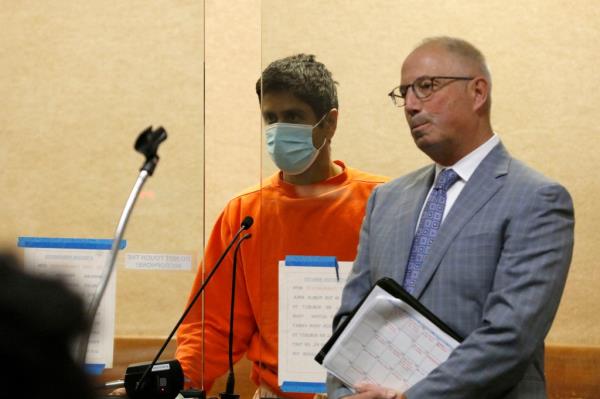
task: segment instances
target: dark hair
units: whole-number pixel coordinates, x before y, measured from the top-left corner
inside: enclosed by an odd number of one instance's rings
[[[90,382],[85,374],[82,366],[76,362],[71,353],[75,341],[88,326],[84,311],[84,305],[81,298],[69,290],[65,284],[57,281],[30,275],[22,271],[20,263],[13,255],[0,252],[0,358],[4,364],[2,377],[6,383],[2,389],[2,397],[14,397],[23,396],[34,399],[49,398],[91,399],[95,396]]]
[[[337,82],[333,80],[331,72],[311,54],[297,54],[271,62],[256,83],[256,93],[261,101],[261,95],[272,92],[288,92],[309,105],[318,119],[332,108],[338,108],[338,103],[336,86]]]

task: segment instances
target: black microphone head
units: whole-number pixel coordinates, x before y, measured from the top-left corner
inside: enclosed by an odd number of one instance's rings
[[[152,126],[150,126],[142,132],[137,139],[134,146],[137,151],[145,155],[146,159],[150,159],[155,158],[157,154],[158,146],[167,138],[167,134],[165,130],[162,126],[157,128],[156,130],[153,130]]]
[[[245,230],[249,229],[252,226],[253,222],[253,218],[250,216],[246,216],[243,220],[241,224],[241,228],[244,230]]]

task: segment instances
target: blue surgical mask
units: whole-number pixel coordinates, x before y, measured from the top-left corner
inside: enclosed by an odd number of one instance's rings
[[[303,173],[313,164],[327,140],[326,139],[318,150],[313,146],[312,134],[313,128],[320,124],[327,114],[327,112],[317,124],[313,125],[285,123],[276,123],[266,126],[265,130],[267,150],[271,158],[278,168],[289,175],[297,175]]]

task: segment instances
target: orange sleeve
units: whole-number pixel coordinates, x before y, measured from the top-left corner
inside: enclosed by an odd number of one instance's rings
[[[180,361],[186,380],[186,387],[199,387],[208,391],[216,379],[228,370],[228,353],[229,325],[234,245],[206,287],[204,295],[195,304],[178,330],[176,358]],[[189,303],[206,278],[240,226],[241,221],[238,201],[232,200],[219,217],[214,226],[205,250],[205,263],[207,267],[203,275],[201,266],[196,275],[188,302]],[[234,362],[240,359],[247,349],[252,335],[256,330],[256,325],[242,274],[243,262],[242,257],[238,256],[236,279],[234,353]],[[204,324],[202,320],[202,302],[204,306]],[[204,360],[202,357],[204,348]]]

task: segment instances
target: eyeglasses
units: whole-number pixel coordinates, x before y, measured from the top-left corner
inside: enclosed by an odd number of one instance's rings
[[[412,88],[416,97],[421,100],[428,98],[435,92],[441,89],[452,82],[461,80],[466,81],[474,79],[474,77],[435,76],[421,76],[414,80],[411,84],[396,86],[388,95],[392,100],[395,106],[400,107],[405,106],[406,98],[409,88]],[[442,80],[447,80],[446,82],[442,82]]]

